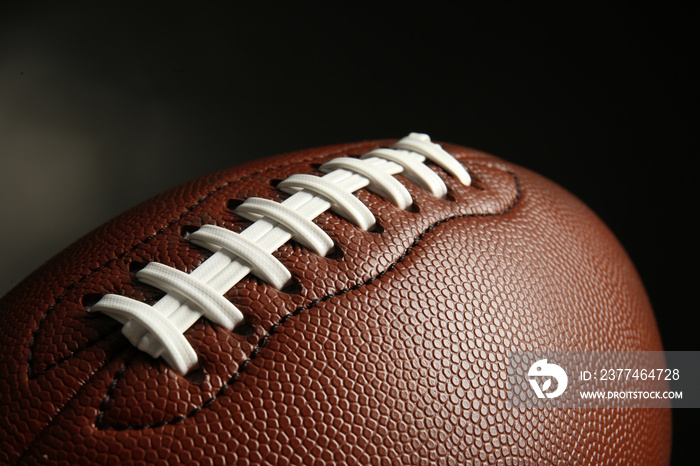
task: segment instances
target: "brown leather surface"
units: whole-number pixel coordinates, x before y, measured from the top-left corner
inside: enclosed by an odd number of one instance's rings
[[[436,199],[399,175],[415,199],[415,209],[404,211],[365,189],[356,193],[382,224],[379,232],[364,232],[329,212],[315,220],[336,242],[341,255],[323,258],[293,242],[274,253],[298,280],[299,288],[281,291],[249,276],[226,295],[246,314],[251,327],[230,333],[203,319],[185,333],[200,358],[201,369],[184,377],[133,348],[121,334],[119,324],[105,315],[88,314],[84,307],[104,293],[116,293],[153,303],[162,293],[134,280],[133,269],[154,260],[189,272],[210,254],[183,239],[182,230],[210,223],[240,231],[248,224],[231,212],[236,202],[252,196],[281,200],[285,196],[274,188],[275,182],[296,173],[317,173],[318,164],[340,155],[359,155],[392,140],[306,150],[228,169],[188,183],[140,205],[78,241],[0,300],[0,462],[21,464],[149,462],[228,464],[341,462],[365,464],[503,462],[507,464],[665,464],[670,456],[670,411],[665,409],[507,410],[505,361],[508,350],[661,350],[660,340],[645,290],[625,252],[598,218],[568,192],[531,172],[482,153],[449,144],[443,146],[467,167],[475,182],[467,188],[433,165],[449,187],[450,200]]]

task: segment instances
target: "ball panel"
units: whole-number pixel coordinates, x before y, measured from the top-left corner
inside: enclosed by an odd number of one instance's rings
[[[481,153],[450,145],[443,146],[469,168],[474,186],[464,187],[433,166],[447,183],[454,201],[436,200],[399,176],[419,206],[418,212],[401,211],[367,190],[356,193],[385,227],[382,234],[362,232],[330,213],[316,220],[342,249],[342,259],[322,258],[291,242],[275,253],[299,281],[299,294],[285,294],[249,277],[226,295],[250,317],[254,333],[241,336],[201,321],[186,333],[203,362],[202,375],[190,381],[130,347],[109,320],[81,316],[81,297],[104,289],[152,300],[155,292],[134,282],[127,269],[130,260],[155,260],[189,271],[207,255],[183,242],[181,229],[212,222],[235,230],[243,225],[227,206],[229,199],[279,196],[269,182],[296,173],[313,173],[315,164],[347,152],[358,155],[385,142],[304,151],[225,171],[178,188],[136,208],[86,238],[24,282],[2,301],[3,354],[20,354],[19,363],[7,357],[0,360],[8,376],[0,378],[3,410],[19,414],[3,421],[3,453],[14,460],[28,447],[24,459],[63,458],[69,461],[141,460],[154,453],[184,462],[208,458],[299,462],[315,458],[368,461],[389,458],[409,462],[421,457],[434,461],[511,460],[613,463],[635,459],[664,461],[669,457],[670,413],[664,410],[560,410],[513,412],[505,409],[505,355],[508,349],[661,349],[654,318],[636,272],[616,240],[595,215],[564,190],[534,174]],[[20,396],[19,387],[30,388],[32,397]]]

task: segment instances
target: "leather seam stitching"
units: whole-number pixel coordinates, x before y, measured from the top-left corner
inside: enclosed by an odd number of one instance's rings
[[[130,249],[119,254],[64,287],[62,292],[46,310],[41,317],[36,327],[32,332],[27,359],[27,379],[34,379],[66,361],[71,359],[81,352],[80,349],[63,358],[48,365],[41,370],[36,372],[32,369],[32,363],[37,334],[43,327],[44,322],[56,307],[74,287],[101,270],[141,247],[160,235],[209,198],[216,193],[226,188],[232,184],[263,173],[331,156],[352,150],[366,144],[366,142],[352,145],[339,150],[318,155],[293,162],[288,162],[251,173],[229,181],[201,196],[196,202],[185,209],[180,214],[157,231],[130,247]]]
[[[274,335],[277,328],[287,322],[290,318],[298,316],[302,312],[312,308],[321,303],[368,285],[387,274],[403,261],[428,233],[444,223],[461,218],[500,216],[507,214],[517,205],[522,196],[521,186],[518,179],[513,172],[508,172],[513,179],[516,187],[516,195],[513,201],[503,211],[494,213],[478,213],[453,215],[436,221],[415,237],[411,245],[394,261],[388,265],[386,269],[364,281],[322,297],[313,300],[306,304],[283,316],[279,321],[272,325],[246,359],[242,361],[234,374],[219,389],[214,395],[186,414],[177,416],[167,421],[160,421],[155,423],[135,426],[125,424],[106,426],[101,423],[109,401],[120,377],[128,367],[126,361],[116,373],[107,393],[100,404],[100,410],[97,417],[96,427],[100,430],[143,430],[163,427],[167,425],[174,425],[196,415],[201,411],[208,408],[231,387],[249,364],[261,351],[270,337]]]

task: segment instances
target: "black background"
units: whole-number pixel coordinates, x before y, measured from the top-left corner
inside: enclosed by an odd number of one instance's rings
[[[454,142],[490,152],[539,172],[572,191],[602,217],[627,249],[647,286],[667,350],[699,350],[697,331],[697,228],[690,220],[697,216],[697,73],[697,16],[682,6],[644,9],[622,5],[612,8],[512,5],[415,6],[331,7],[233,3],[226,9],[192,3],[171,3],[73,7],[46,5],[3,7],[0,19],[0,294],[5,292],[46,259],[89,230],[149,196],[194,177],[245,160],[308,147],[367,139],[400,137],[411,131],[427,132],[436,140]],[[696,410],[675,410],[674,460],[679,463],[684,452],[693,451]]]

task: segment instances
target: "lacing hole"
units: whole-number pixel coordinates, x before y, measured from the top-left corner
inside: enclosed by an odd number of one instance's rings
[[[279,291],[281,291],[286,294],[295,295],[297,295],[301,293],[302,289],[301,285],[297,280],[293,278]]]
[[[199,229],[200,227],[193,225],[186,225],[182,227],[181,226],[180,232],[181,236],[185,237],[185,238]]]
[[[470,185],[470,187],[480,191],[485,191],[486,189],[487,188],[478,181],[480,180],[478,180],[473,177],[472,176],[472,181]]]
[[[234,333],[241,336],[249,336],[254,334],[255,332],[255,327],[250,323],[247,320],[235,327],[233,330]]]
[[[244,202],[244,200],[236,199],[229,199],[226,204],[227,208],[233,211],[238,207]]]
[[[128,266],[129,271],[130,273],[135,274],[142,269],[148,265],[148,262],[134,261],[132,261]]]
[[[340,260],[344,257],[344,253],[342,249],[340,249],[336,244],[326,255],[325,257],[332,260]]]
[[[420,209],[419,205],[414,202],[406,209],[407,212],[414,213],[420,213]]]
[[[145,303],[150,304],[155,303],[164,297],[166,293],[160,290],[158,290],[153,296],[145,297],[144,300]]]
[[[187,373],[184,378],[190,383],[199,385],[206,381],[208,377],[201,365]]]
[[[448,191],[446,195],[445,194],[445,199],[450,202],[454,202],[458,201],[456,199],[451,192]]]
[[[87,309],[95,305],[104,295],[99,293],[89,293],[82,296],[81,301],[82,306],[86,308]]]
[[[384,228],[378,220],[376,220],[374,225],[368,230],[371,233],[380,234],[384,232]]]
[[[269,182],[272,187],[276,187],[284,180],[278,179],[271,179]]]

